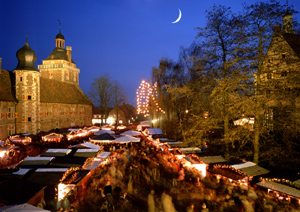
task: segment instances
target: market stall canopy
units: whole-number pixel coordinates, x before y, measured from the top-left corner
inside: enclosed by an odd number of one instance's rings
[[[244,163],[243,163],[232,165],[231,166],[236,169],[241,171],[247,175],[250,176],[257,176],[269,173],[269,170],[268,170],[264,168],[259,166],[252,162],[246,162]]]
[[[202,150],[198,147],[188,147],[184,148],[180,148],[180,151],[185,154],[200,153],[201,151]]]
[[[34,157],[29,157],[31,156],[27,157],[19,164],[18,165],[19,167],[24,168],[35,168],[44,167],[48,165],[54,158],[55,157],[38,157],[40,156]]]
[[[140,138],[136,138],[131,136],[124,136],[120,137],[114,140],[115,142],[124,143],[136,142],[140,142]]]
[[[102,152],[101,152],[97,154],[97,158],[106,159],[111,153],[112,152],[104,151]]]
[[[222,163],[226,162],[226,160],[221,156],[202,156],[204,157],[199,157],[205,164],[209,164]]]
[[[85,157],[70,157],[66,156],[68,157],[55,157],[55,159],[53,160],[49,166],[49,168],[65,168],[78,167],[82,167],[82,166],[85,162],[87,158]]]
[[[10,180],[1,181],[0,184],[0,203],[10,205],[26,203],[29,203],[38,200],[42,201],[44,197],[44,196],[39,194],[46,188],[42,185],[25,181],[26,180],[18,179],[8,179]],[[0,211],[3,211],[3,208],[0,208]],[[14,211],[12,210],[7,210],[10,211]]]
[[[85,142],[83,143],[77,144],[70,147],[68,148],[72,149],[75,148],[82,149],[86,148],[87,149],[95,149],[99,150],[100,148],[100,146],[98,145],[93,144],[89,142]]]
[[[115,141],[115,137],[108,133],[106,133],[90,138],[90,141],[96,143],[111,143],[114,139]]]
[[[145,128],[145,133],[149,135],[163,135],[163,133],[161,129],[157,128],[147,128],[146,130]]]
[[[62,134],[50,133],[50,134],[43,136],[42,135],[42,140],[45,141],[53,141],[58,140],[64,137]]]
[[[212,169],[209,169],[209,171],[215,174],[218,174],[233,180],[241,180],[247,178],[247,175],[240,171],[230,166],[226,165],[225,165],[215,164]]]
[[[79,149],[75,152],[74,157],[96,157],[97,153],[98,153],[99,149]]]
[[[61,156],[65,156],[71,153],[73,151],[69,149],[48,149],[47,151],[40,155],[43,156],[54,157]]]
[[[0,212],[31,212],[29,211],[38,212],[48,212],[46,211],[51,212],[48,210],[42,209],[31,205],[26,203],[23,204],[15,205],[6,206],[2,207],[0,207]]]
[[[65,173],[67,172],[69,168],[39,168],[32,174],[27,178],[27,181],[41,185],[57,185],[60,181]]]
[[[110,134],[115,134],[115,132],[110,130],[101,130],[97,131],[93,134],[95,135],[99,135],[107,133]]]
[[[127,136],[137,136],[141,135],[141,133],[136,131],[130,130],[128,131],[126,131],[120,134],[120,135]]]
[[[256,184],[261,187],[262,187],[276,191],[292,196],[298,198],[300,198],[300,190],[297,189],[292,187],[275,182],[271,181],[264,180]]]
[[[103,162],[100,158],[89,158],[89,160],[88,158],[86,162],[82,167],[82,169],[87,170],[93,170]]]

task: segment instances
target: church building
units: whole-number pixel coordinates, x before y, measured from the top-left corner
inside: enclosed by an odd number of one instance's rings
[[[38,70],[35,65],[37,55],[30,47],[27,40],[27,35],[25,45],[17,51],[18,66],[12,71],[9,71],[1,69],[1,57],[0,61],[0,140],[10,135],[20,133],[30,133],[35,134],[41,131],[47,131],[58,128],[64,128],[72,126],[78,126],[91,125],[92,117],[92,101],[84,93],[79,86],[79,76],[80,70],[76,68],[76,64],[72,59],[72,48],[69,46],[65,47],[65,37],[59,32],[55,39],[55,48],[46,59],[42,60],[42,65],[38,65]]]

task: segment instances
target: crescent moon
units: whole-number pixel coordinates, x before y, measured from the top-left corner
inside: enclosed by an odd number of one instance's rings
[[[173,22],[172,23],[174,24],[180,21],[182,14],[180,9],[178,9],[179,11],[179,15],[177,19]]]

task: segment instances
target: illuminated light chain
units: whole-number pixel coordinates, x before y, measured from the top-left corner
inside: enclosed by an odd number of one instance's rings
[[[260,181],[267,181],[274,182],[282,184],[298,189],[300,189],[300,186],[297,184],[291,181],[286,179],[270,178],[264,178],[260,177],[259,180]]]
[[[144,114],[144,117],[150,116],[148,108],[149,107],[150,99],[155,103],[152,105],[156,107],[152,109],[154,109],[158,112],[159,111],[164,114],[165,114],[165,111],[160,107],[158,102],[156,99],[158,95],[157,88],[157,82],[155,82],[153,86],[149,85],[151,84],[149,83],[144,80],[143,80],[140,85],[136,92],[137,100],[137,113],[140,114]]]
[[[242,176],[243,177],[248,177],[250,181],[251,179],[252,181],[253,176],[250,176],[246,174],[240,170],[239,169],[235,169],[234,167],[227,165],[226,165],[217,164],[212,167],[216,169],[220,168],[223,169],[228,169]]]

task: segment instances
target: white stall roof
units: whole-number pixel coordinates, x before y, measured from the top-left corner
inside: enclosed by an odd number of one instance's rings
[[[297,189],[289,186],[274,182],[270,181],[265,181],[265,180],[258,183],[256,184],[259,186],[273,190],[289,195],[298,198],[300,198],[300,190]]]
[[[83,143],[79,143],[81,144],[74,145],[68,148],[84,148],[95,149],[99,150],[100,148],[100,146],[98,145],[93,144],[89,142],[85,142]]]
[[[73,151],[69,149],[48,149],[47,151],[43,153],[43,155],[54,156],[64,156],[70,153],[71,152]]]
[[[145,130],[149,132],[147,133],[150,135],[159,135],[163,134],[162,130],[159,128],[148,128]]]
[[[227,161],[221,156],[204,156],[202,157],[198,157],[206,164],[210,164],[219,163],[223,163]]]
[[[185,154],[198,153],[202,152],[200,151],[202,150],[198,147],[187,147],[185,148],[180,148],[180,151]]]
[[[232,165],[231,166],[236,169],[247,168],[245,167],[255,166],[256,164],[252,162],[245,162],[243,163]]]
[[[69,168],[39,168],[34,172],[64,172],[68,171]]]
[[[252,162],[246,162],[239,164],[231,165],[232,167],[241,171],[247,175],[250,176],[257,176],[269,173],[269,170],[268,170],[264,168],[259,166]]]
[[[24,175],[30,170],[32,169],[28,169],[24,168],[23,169],[19,169],[18,171],[13,173],[13,174],[18,175]]]
[[[101,152],[97,154],[97,158],[106,159],[111,153],[112,152],[104,151],[102,152]]]
[[[93,158],[93,160],[91,160],[85,164],[82,168],[82,169],[89,170],[93,170],[99,165],[103,162],[102,161],[100,158]]]

